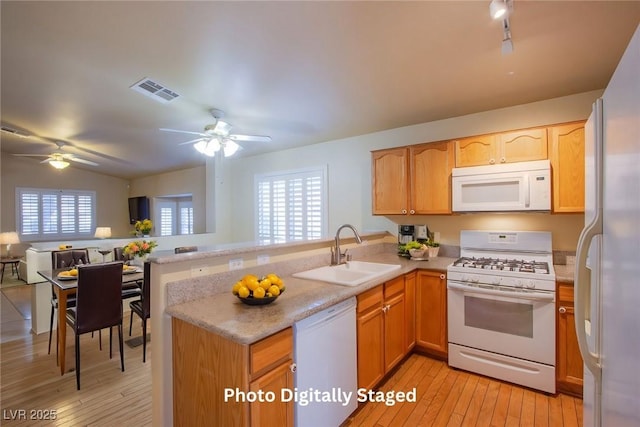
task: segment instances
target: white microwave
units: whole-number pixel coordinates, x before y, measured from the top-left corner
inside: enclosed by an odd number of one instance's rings
[[[550,164],[548,160],[535,161],[460,168],[454,168],[452,172],[452,211],[457,212],[484,212],[507,211],[550,211],[551,205],[551,176]]]

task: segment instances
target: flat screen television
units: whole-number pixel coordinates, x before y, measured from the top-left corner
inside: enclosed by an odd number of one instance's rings
[[[150,218],[149,205],[149,201],[148,197],[144,196],[137,197],[133,197],[128,199],[129,211],[130,224],[135,224],[135,222],[141,220],[145,219]]]

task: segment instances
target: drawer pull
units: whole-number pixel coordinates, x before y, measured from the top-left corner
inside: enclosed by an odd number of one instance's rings
[[[566,309],[564,306],[560,306],[562,307],[559,307],[559,313],[564,314],[565,314],[567,310]]]

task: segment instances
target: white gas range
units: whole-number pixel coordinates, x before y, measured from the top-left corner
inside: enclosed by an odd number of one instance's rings
[[[462,231],[460,237],[461,257],[447,268],[449,360],[451,366],[475,372],[555,394],[555,275],[553,264],[551,233],[545,232]]]

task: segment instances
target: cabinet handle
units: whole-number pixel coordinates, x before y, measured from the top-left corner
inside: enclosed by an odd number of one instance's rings
[[[489,160],[489,164],[495,164],[495,158],[494,160],[493,158]]]
[[[401,213],[403,214],[407,214],[407,210],[406,209],[402,209]]]
[[[415,210],[411,209],[410,212],[411,215],[415,214]]]
[[[297,364],[295,363],[291,363],[289,368],[292,373],[295,373],[297,370]]]
[[[560,306],[562,307],[559,307],[559,313],[564,314],[565,314],[567,310],[564,306]]]
[[[390,307],[390,305],[385,305],[382,307],[382,311],[386,314],[389,311]]]
[[[501,163],[506,163],[506,158],[504,157],[503,156],[500,160]]]
[[[440,279],[443,280],[446,278],[445,274],[440,274]]]

